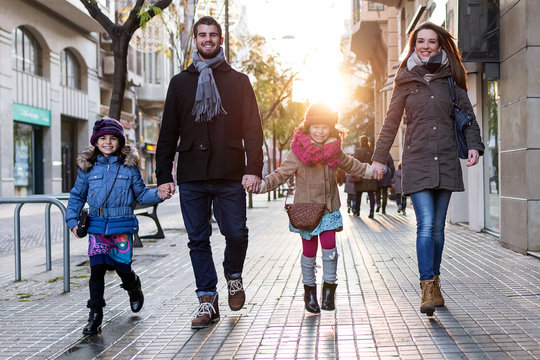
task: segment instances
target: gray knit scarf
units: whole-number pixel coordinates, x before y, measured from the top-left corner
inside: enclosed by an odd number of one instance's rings
[[[222,105],[220,95],[214,78],[212,69],[217,67],[225,61],[223,50],[221,47],[217,56],[204,62],[200,59],[197,51],[193,52],[193,64],[199,73],[199,77],[198,82],[195,99],[195,103],[191,113],[195,116],[195,121],[198,123],[210,122],[213,117],[220,113],[227,114]]]
[[[430,72],[424,75],[424,79],[429,83],[434,74],[449,64],[448,58],[446,52],[442,49],[427,59],[422,60],[415,51],[412,53],[407,61],[407,67],[410,72],[415,66],[423,66]]]

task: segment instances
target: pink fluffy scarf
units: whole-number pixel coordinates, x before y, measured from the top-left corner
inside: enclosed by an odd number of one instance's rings
[[[339,155],[341,151],[341,140],[338,136],[337,140],[325,144],[321,146],[313,144],[310,136],[300,131],[295,131],[294,138],[291,143],[291,148],[293,152],[304,164],[311,165],[324,162],[330,167],[335,168],[340,164]]]

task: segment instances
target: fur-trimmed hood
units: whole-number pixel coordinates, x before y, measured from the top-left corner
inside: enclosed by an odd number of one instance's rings
[[[125,145],[121,150],[122,157],[125,159],[123,165],[129,167],[138,167],[139,161],[139,154],[137,149],[133,146]],[[82,151],[77,157],[77,164],[80,169],[84,171],[88,171],[92,168],[93,164],[90,160],[95,150],[95,146],[90,146]]]

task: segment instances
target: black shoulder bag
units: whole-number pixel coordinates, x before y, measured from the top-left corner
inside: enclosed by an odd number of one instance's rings
[[[454,129],[458,153],[459,158],[464,159],[468,159],[468,150],[466,140],[464,133],[465,129],[470,126],[473,118],[471,115],[462,112],[459,108],[457,102],[456,95],[453,78],[448,76],[448,81],[454,109]]]
[[[78,220],[78,227],[76,231],[78,238],[86,237],[88,232],[89,220],[90,214],[87,208],[83,208],[80,212]],[[101,213],[102,206],[104,205],[111,193],[117,178],[119,171],[120,165],[119,163],[115,176],[114,180],[108,193],[106,197],[102,203],[98,208],[91,213],[93,214],[97,210]]]

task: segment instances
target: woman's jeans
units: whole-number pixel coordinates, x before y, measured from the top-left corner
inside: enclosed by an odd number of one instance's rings
[[[210,238],[212,231],[211,218],[213,213],[216,219],[221,233],[225,238],[226,243],[223,263],[224,271],[231,276],[240,276],[242,272],[248,244],[248,229],[246,225],[246,193],[241,182],[225,181],[205,181],[179,184],[180,203],[184,222],[189,239],[188,246],[190,250],[191,261],[195,277],[198,296],[211,295],[215,294],[218,280],[211,249]]]
[[[440,274],[440,266],[444,244],[444,232],[446,215],[452,191],[439,189],[421,191],[410,195],[416,216],[417,222],[417,237],[416,244],[418,265],[420,276],[420,280],[427,280],[432,279],[434,275]]]

